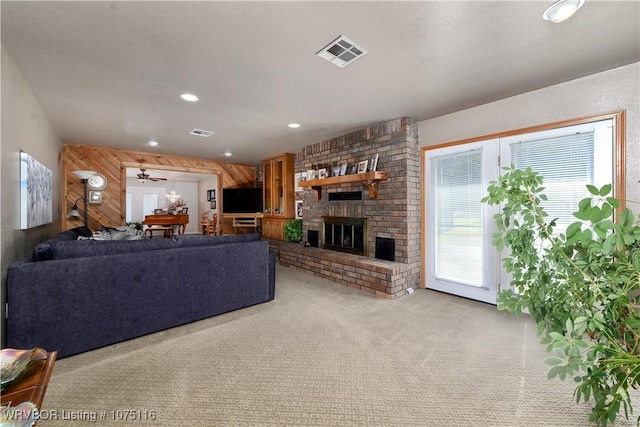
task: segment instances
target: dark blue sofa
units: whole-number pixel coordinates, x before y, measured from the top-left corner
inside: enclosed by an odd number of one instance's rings
[[[256,233],[233,236],[203,236],[195,235],[175,236],[170,239],[152,239],[124,241],[71,240],[71,233],[67,231],[37,246],[32,256],[10,265],[7,272],[8,315],[7,320],[7,346],[13,348],[41,347],[49,351],[58,350],[58,357],[68,356],[256,304],[272,300],[275,292],[275,256],[269,252],[268,244]]]

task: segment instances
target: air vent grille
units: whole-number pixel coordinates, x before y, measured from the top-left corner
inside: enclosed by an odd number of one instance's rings
[[[367,51],[358,46],[347,38],[341,35],[318,52],[315,54],[318,56],[343,69],[347,65],[353,62],[362,56],[366,55]]]
[[[198,136],[207,137],[211,136],[214,133],[211,131],[199,129],[193,129],[190,133],[190,134]]]

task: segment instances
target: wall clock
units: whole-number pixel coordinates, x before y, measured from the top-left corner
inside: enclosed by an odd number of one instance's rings
[[[87,183],[90,189],[95,190],[103,190],[107,185],[107,178],[102,175],[98,173],[97,173],[88,178],[88,179]]]

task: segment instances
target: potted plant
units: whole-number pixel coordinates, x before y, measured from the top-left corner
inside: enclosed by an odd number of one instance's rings
[[[498,230],[493,236],[493,245],[499,250],[511,251],[503,260],[504,269],[512,275],[511,287],[498,294],[498,308],[519,315],[526,310],[537,323],[539,336],[550,356],[544,361],[549,365],[548,378],[573,378],[577,384],[574,394],[577,402],[593,399],[595,403],[589,420],[603,426],[613,422],[622,409],[627,418],[632,411],[629,391],[640,386],[640,224],[629,209],[622,210],[614,222],[613,214],[620,206],[620,201],[610,196],[611,184],[599,188],[587,185],[591,197],[581,200],[574,215],[577,221],[569,225],[564,232],[555,232],[556,221],[549,218],[540,204],[547,199],[543,192],[543,178],[531,169],[519,170],[512,166],[496,181],[491,182],[483,202],[502,205],[502,212],[494,216]]]
[[[300,242],[302,239],[302,220],[298,219],[294,219],[296,220],[291,220],[286,222],[284,228],[284,236],[285,242]]]

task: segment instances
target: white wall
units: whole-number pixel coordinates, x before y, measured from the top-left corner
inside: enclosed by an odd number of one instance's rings
[[[132,220],[135,222],[141,222],[145,216],[154,212],[142,212],[142,202],[143,194],[148,193],[158,193],[158,208],[165,208],[170,204],[164,195],[174,190],[181,195],[182,199],[186,201],[186,205],[189,209],[189,221],[184,233],[200,233],[200,219],[198,211],[198,207],[201,201],[201,196],[199,193],[199,182],[181,181],[151,182],[142,184],[136,179],[128,179],[126,193],[132,195]],[[206,201],[206,192],[203,199]]]
[[[31,252],[36,244],[50,237],[60,231],[61,221],[61,157],[62,141],[54,131],[49,120],[26,82],[5,48],[1,45],[1,87],[2,91],[1,110],[0,167],[1,179],[0,192],[1,196],[0,217],[2,236],[0,247],[2,300],[5,301],[6,289],[6,269],[13,262]],[[25,230],[20,230],[20,186],[19,153],[21,149],[27,152],[53,172],[53,223]],[[2,330],[4,338],[4,303],[0,307]]]
[[[420,127],[420,145],[425,146],[455,141],[560,121],[612,112],[618,110],[626,110],[626,200],[640,201],[640,111],[640,62],[597,74],[458,112],[421,122]],[[640,212],[640,205],[629,202],[628,207],[636,212]]]

